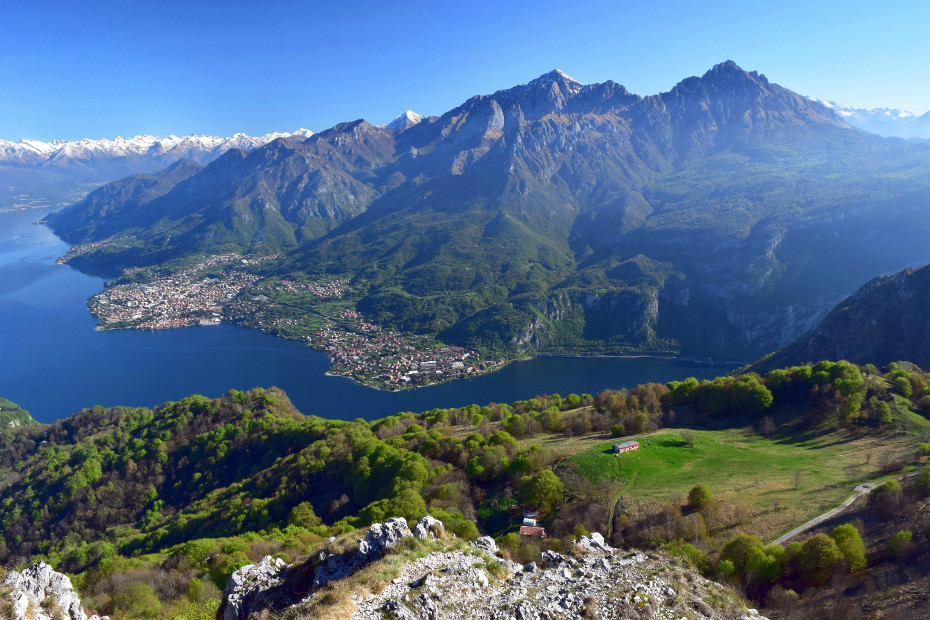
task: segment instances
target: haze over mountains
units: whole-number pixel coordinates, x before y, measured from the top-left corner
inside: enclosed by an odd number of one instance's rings
[[[801,364],[814,360],[847,360],[861,364],[871,363],[881,367],[893,361],[906,360],[923,367],[930,367],[930,322],[926,310],[930,305],[930,265],[914,269],[907,269],[894,275],[880,276],[870,281],[853,294],[839,303],[812,331],[782,350],[756,364],[753,368],[765,371],[779,367]]]
[[[133,176],[102,188],[51,219],[54,230],[71,243],[107,242],[71,262],[81,268],[114,276],[127,267],[161,264],[181,257],[228,250],[284,254],[266,273],[311,278],[349,276],[357,305],[374,322],[483,350],[601,352],[657,351],[752,358],[785,345],[815,325],[837,301],[874,276],[930,260],[925,241],[930,230],[930,146],[883,139],[852,127],[832,110],[727,61],[660,94],[641,98],[614,82],[584,85],[556,70],[520,86],[472,98],[439,117],[402,116],[389,126],[377,127],[361,120],[341,124],[302,141],[278,140],[250,151],[233,149],[205,166],[184,162],[156,174]]]
[[[887,137],[930,139],[930,112],[920,115],[910,112],[886,107],[871,109],[856,108],[822,100],[815,100],[836,111],[837,115],[852,125],[861,129]]]

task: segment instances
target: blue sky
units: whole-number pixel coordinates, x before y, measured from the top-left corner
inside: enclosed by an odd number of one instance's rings
[[[669,1],[537,1],[411,2],[239,0],[83,1],[4,0],[0,5],[0,139],[67,139],[200,133],[226,136],[239,131],[256,134],[306,127],[317,131],[356,117],[382,124],[409,108],[424,114],[440,114],[472,96],[519,84],[557,67],[584,83],[615,80],[641,96],[666,91],[687,76],[700,75],[715,64],[730,59],[800,93],[860,107],[890,106],[921,113],[930,109],[930,66],[926,44],[930,2],[823,2]]]

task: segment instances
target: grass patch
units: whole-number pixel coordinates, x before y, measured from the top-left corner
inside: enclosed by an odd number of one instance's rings
[[[887,477],[886,466],[892,459],[910,460],[916,448],[916,439],[903,434],[858,435],[842,431],[806,436],[801,439],[764,438],[743,430],[693,430],[694,446],[685,447],[677,430],[665,429],[638,438],[642,447],[637,451],[616,457],[610,451],[613,441],[600,442],[566,460],[562,466],[576,466],[579,473],[589,480],[614,479],[623,485],[621,493],[637,500],[684,503],[689,490],[699,482],[710,486],[716,499],[728,504],[738,504],[748,509],[753,518],[744,530],[769,539],[839,504],[850,495],[855,484]]]

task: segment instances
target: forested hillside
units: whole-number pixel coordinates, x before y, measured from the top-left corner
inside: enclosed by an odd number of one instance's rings
[[[0,435],[1,533],[0,562],[21,564],[38,557],[71,574],[87,605],[132,617],[154,608],[164,617],[213,600],[233,569],[270,553],[292,560],[314,551],[326,539],[397,515],[413,520],[429,512],[444,521],[451,532],[468,539],[490,532],[511,557],[526,562],[587,530],[604,532],[615,545],[660,548],[686,555],[711,576],[722,572],[747,581],[744,556],[733,556],[728,542],[740,533],[768,541],[841,500],[856,483],[896,476],[924,462],[919,443],[930,442],[928,376],[915,367],[891,365],[883,371],[842,361],[701,382],[690,380],[590,395],[542,395],[525,401],[400,414],[372,422],[327,420],[300,415],[279,390],[232,391],[217,400],[194,396],[153,409],[95,407],[53,424],[13,428]],[[536,506],[550,535],[543,541],[518,537],[519,506]],[[618,458],[611,455],[612,436],[638,438],[641,450]],[[819,578],[789,577],[790,561],[767,584],[784,577],[795,590],[819,583]]]

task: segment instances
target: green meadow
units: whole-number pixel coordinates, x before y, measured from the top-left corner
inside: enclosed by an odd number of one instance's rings
[[[616,496],[647,502],[670,502],[684,504],[689,490],[699,482],[708,485],[723,506],[744,508],[750,517],[739,529],[768,538],[773,538],[838,505],[851,494],[855,485],[893,475],[889,468],[900,462],[910,462],[917,447],[917,438],[903,433],[859,434],[843,431],[786,437],[764,438],[747,429],[713,430],[692,430],[693,446],[686,445],[678,429],[665,429],[635,438],[642,444],[640,450],[616,456],[611,451],[614,440],[598,443],[566,460],[564,466],[576,465],[583,477],[596,482],[607,479],[617,483]]]

